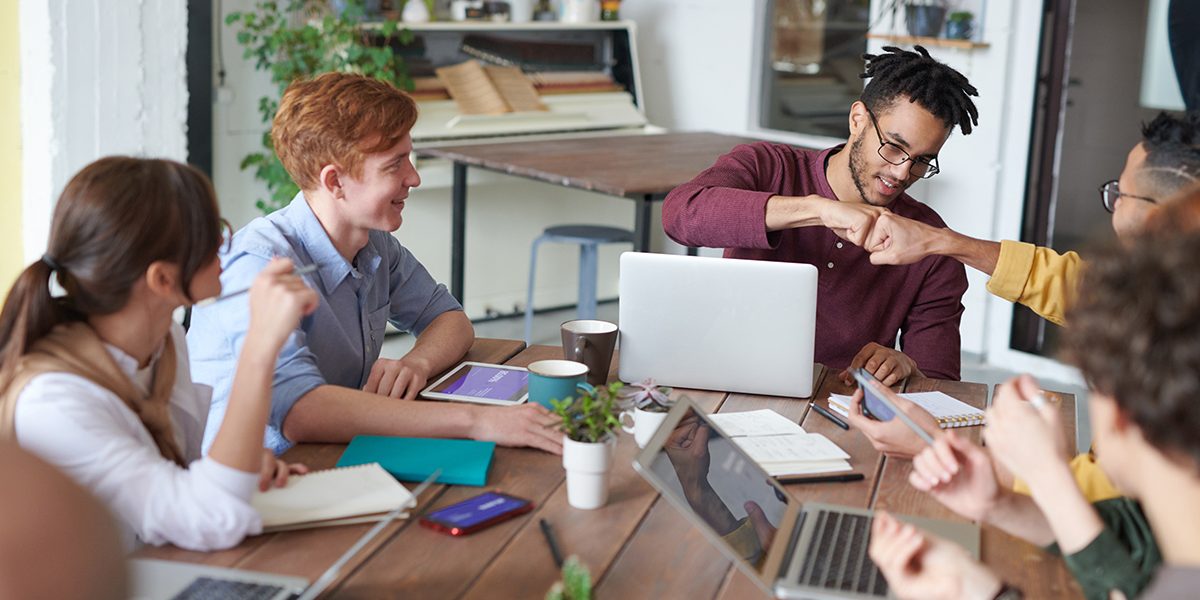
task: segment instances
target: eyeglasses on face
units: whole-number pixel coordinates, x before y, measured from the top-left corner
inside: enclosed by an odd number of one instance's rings
[[[1120,197],[1132,198],[1156,204],[1157,200],[1147,197],[1124,193],[1119,190],[1118,181],[1114,179],[1103,184],[1099,188],[1102,203],[1107,212],[1111,213],[1115,212],[1116,203]]]
[[[913,158],[901,147],[884,139],[875,116],[871,110],[866,108],[880,144],[878,151],[879,156],[889,163],[898,166],[907,161],[912,161],[910,172],[920,178],[927,179],[937,174],[940,170],[936,158]]]

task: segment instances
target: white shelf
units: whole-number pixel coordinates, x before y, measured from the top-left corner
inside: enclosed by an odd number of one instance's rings
[[[597,21],[582,23],[541,22],[537,21],[522,23],[482,21],[435,21],[423,23],[411,23],[399,22],[401,29],[408,29],[413,32],[432,31],[559,31],[582,30],[612,30],[631,29],[635,23],[631,21]],[[380,27],[380,22],[363,22],[362,27],[373,29]]]

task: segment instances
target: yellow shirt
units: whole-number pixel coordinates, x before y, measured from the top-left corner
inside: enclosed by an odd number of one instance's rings
[[[987,285],[987,290],[998,297],[1025,305],[1044,318],[1058,325],[1064,325],[1064,315],[1067,303],[1073,296],[1081,276],[1083,261],[1074,251],[1061,255],[1050,249],[1023,242],[1004,240],[996,267]]]
[[[1065,325],[1064,314],[1068,303],[1073,296],[1080,280],[1084,263],[1075,251],[1060,255],[1051,249],[1004,239],[994,272],[987,285],[988,291],[1004,299],[1025,305],[1044,318],[1060,326]],[[1081,490],[1091,503],[1117,497],[1121,495],[1090,454],[1080,454],[1071,461],[1071,469]],[[1019,480],[1014,483],[1014,490],[1024,494],[1030,493],[1026,485]]]

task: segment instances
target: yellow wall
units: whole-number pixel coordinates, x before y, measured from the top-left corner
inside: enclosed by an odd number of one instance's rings
[[[0,300],[6,295],[9,288],[24,266],[21,215],[22,189],[21,178],[22,164],[20,116],[20,102],[18,0],[0,0],[0,181],[5,182],[5,191],[0,196]]]

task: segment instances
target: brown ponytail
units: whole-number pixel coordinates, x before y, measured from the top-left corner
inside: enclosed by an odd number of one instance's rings
[[[83,316],[72,310],[60,299],[53,298],[50,292],[49,279],[54,273],[46,262],[39,260],[28,266],[20,275],[10,290],[0,315],[0,340],[4,341],[0,349],[0,380],[6,380],[15,368],[20,359],[36,341],[48,334],[56,325],[71,321],[82,320]]]
[[[169,160],[109,156],[87,165],[68,182],[55,208],[46,256],[24,269],[8,295],[0,315],[0,391],[7,388],[26,355],[58,326],[118,311],[128,303],[132,289],[153,262],[164,261],[179,266],[181,291],[190,299],[190,281],[199,270],[214,259],[221,245],[223,222],[219,216],[215,194],[208,178],[194,167]],[[52,297],[49,284],[51,275],[66,293],[61,298]],[[159,424],[146,423],[153,434]]]

